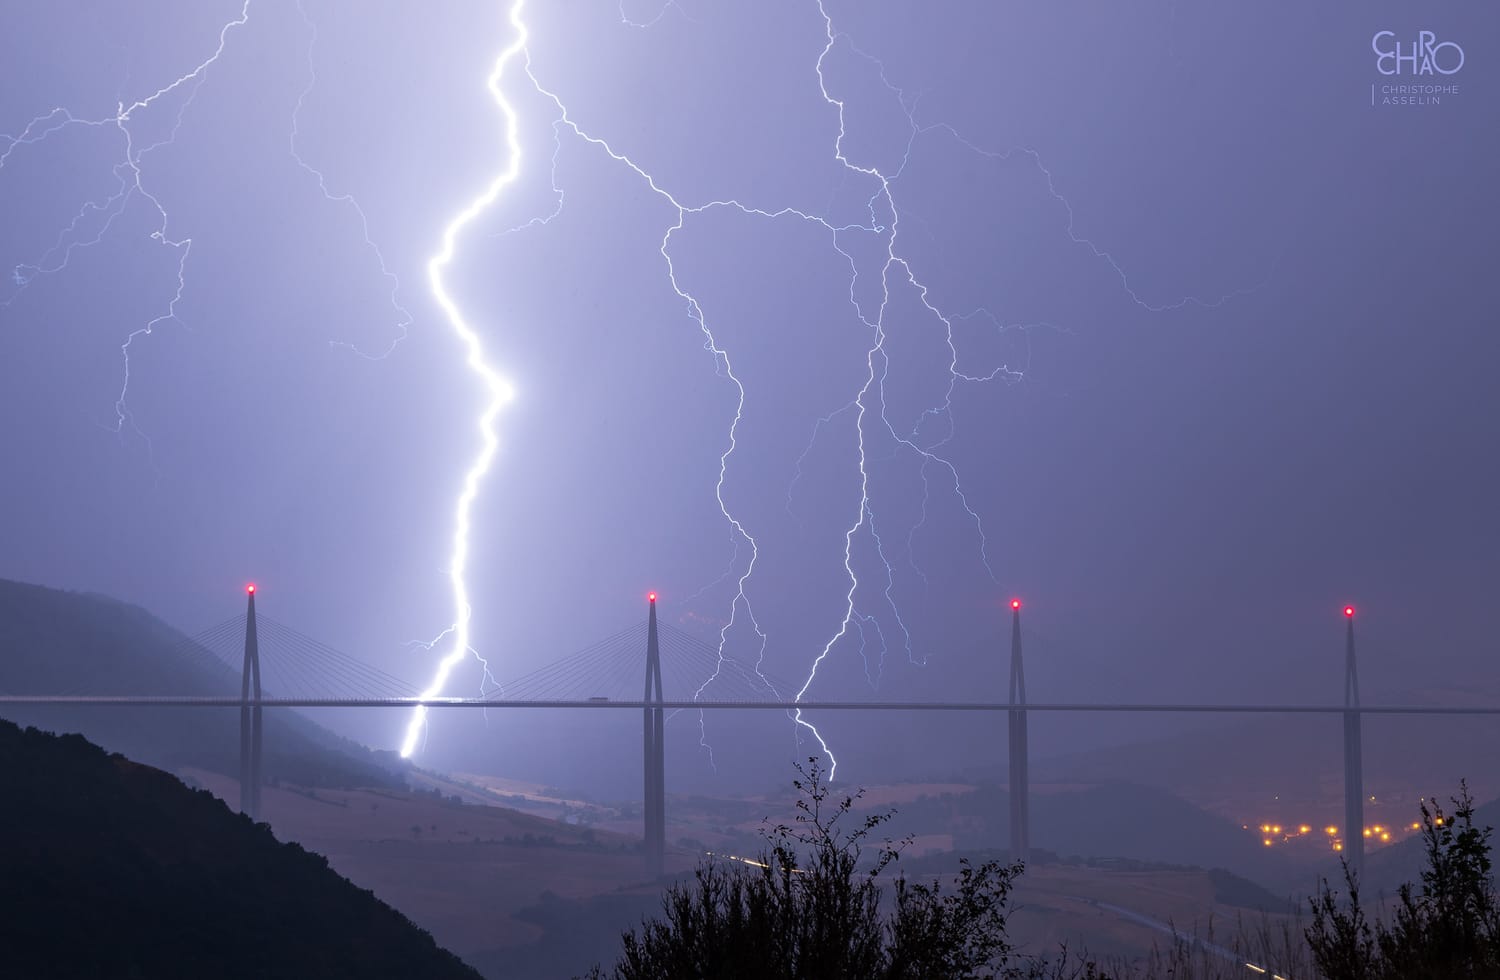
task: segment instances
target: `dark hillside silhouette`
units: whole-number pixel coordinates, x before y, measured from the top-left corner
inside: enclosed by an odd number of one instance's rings
[[[0,769],[4,782],[0,824],[0,947],[5,950],[5,974],[20,977],[319,977],[462,978],[478,976],[399,913],[331,870],[322,856],[277,841],[268,828],[232,812],[208,792],[189,789],[171,775],[103,751],[78,735],[57,736],[0,721]]]

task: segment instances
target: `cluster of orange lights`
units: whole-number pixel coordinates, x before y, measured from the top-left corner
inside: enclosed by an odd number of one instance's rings
[[[1312,826],[1302,823],[1294,828],[1272,823],[1263,823],[1257,828],[1262,836],[1263,847],[1272,847],[1278,842],[1289,842],[1312,834]],[[1404,828],[1396,828],[1378,824],[1363,828],[1362,837],[1373,842],[1390,843],[1394,835],[1403,829],[1410,832],[1420,831],[1422,825],[1417,821]],[[1339,828],[1335,825],[1328,825],[1322,828],[1322,832],[1334,852],[1344,850],[1344,843],[1339,834]],[[1248,825],[1242,825],[1242,829],[1248,830],[1253,829]]]

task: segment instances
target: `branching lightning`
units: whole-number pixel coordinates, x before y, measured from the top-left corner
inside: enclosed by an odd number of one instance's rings
[[[756,539],[725,503],[724,492],[729,462],[738,445],[739,427],[743,421],[746,394],[743,382],[736,374],[728,351],[718,341],[700,302],[679,280],[671,252],[672,237],[683,228],[688,218],[717,209],[732,209],[749,216],[774,220],[790,218],[817,224],[829,233],[832,247],[851,262],[851,277],[857,277],[857,267],[838,243],[838,234],[852,230],[877,231],[876,227],[834,225],[826,219],[789,207],[773,211],[752,207],[732,198],[687,205],[661,186],[655,177],[626,155],[613,148],[607,140],[584,131],[572,117],[559,96],[544,87],[527,64],[529,76],[539,92],[556,104],[563,125],[585,142],[602,149],[611,159],[629,168],[674,209],[677,219],[666,229],[659,247],[671,286],[702,333],[705,349],[711,353],[717,371],[736,387],[736,407],[725,450],[720,456],[715,495],[721,512],[736,538],[749,546],[750,558],[737,580],[729,618],[720,631],[719,666],[723,667],[725,646],[742,612],[759,642],[755,671],[767,688],[780,697],[762,671],[768,638],[756,618],[748,589],[760,553]],[[861,516],[847,537],[846,564],[852,580],[852,541],[868,508],[868,478],[861,463]],[[830,759],[830,773],[837,762],[816,728],[796,711],[796,722],[811,732]],[[874,380],[874,347],[867,357],[871,376],[856,402],[861,422],[864,414],[863,396]],[[713,765],[712,747],[707,742],[703,716],[700,711],[700,743]],[[717,670],[695,692],[695,701],[718,677]],[[838,636],[848,631],[852,608]],[[811,682],[811,677],[795,699],[800,700]],[[860,424],[861,458],[863,462],[863,428]],[[818,658],[826,656],[836,637]],[[851,280],[851,301],[855,288]]]
[[[420,700],[440,700],[454,670],[472,653],[492,683],[487,661],[474,649],[469,581],[473,511],[499,452],[497,421],[514,388],[487,358],[481,337],[450,292],[446,278],[458,255],[462,238],[520,177],[524,160],[518,114],[503,85],[521,77],[555,109],[552,185],[556,207],[509,232],[546,224],[563,210],[565,196],[556,174],[563,138],[575,138],[634,174],[669,209],[658,247],[668,283],[699,333],[716,375],[732,386],[735,410],[719,454],[715,496],[730,537],[732,556],[720,582],[734,581],[734,592],[719,637],[719,669],[725,668],[730,640],[747,626],[758,645],[754,671],[774,697],[806,701],[823,665],[841,645],[856,646],[870,687],[879,687],[891,647],[897,646],[912,664],[924,665],[901,607],[896,564],[903,556],[918,579],[928,581],[914,554],[914,541],[926,525],[935,495],[959,507],[971,528],[978,560],[994,582],[989,534],[949,448],[956,435],[955,400],[960,387],[1024,381],[1028,365],[1001,364],[988,371],[961,370],[955,324],[978,318],[1001,330],[1058,329],[1048,324],[1006,324],[987,308],[948,313],[904,250],[897,187],[919,138],[934,133],[983,158],[1002,162],[1017,153],[1030,160],[1064,214],[1067,239],[1113,270],[1123,292],[1138,308],[1157,313],[1189,307],[1215,308],[1252,288],[1209,300],[1193,296],[1155,303],[1144,300],[1114,255],[1076,232],[1074,211],[1036,149],[1020,148],[999,152],[980,147],[949,122],[919,123],[915,101],[888,80],[883,65],[836,28],[823,0],[808,0],[822,22],[821,49],[808,72],[808,99],[820,98],[837,122],[831,156],[853,181],[869,188],[864,217],[851,225],[791,207],[755,207],[732,197],[687,201],[612,142],[575,119],[561,95],[546,87],[533,69],[521,0],[511,0],[507,18],[513,37],[496,57],[485,84],[503,120],[506,162],[483,189],[446,223],[437,252],[426,262],[428,286],[483,393],[483,407],[474,420],[479,446],[464,472],[454,502],[447,572],[453,622],[423,647],[441,654]],[[836,627],[810,657],[805,678],[797,690],[778,691],[763,671],[771,638],[756,616],[752,593],[761,552],[756,533],[725,499],[731,462],[740,445],[747,398],[746,384],[699,297],[679,277],[673,243],[692,218],[727,209],[760,221],[815,224],[849,266],[848,303],[868,339],[860,344],[864,362],[857,390],[839,393],[845,403],[816,422],[787,491],[788,515],[805,460],[836,419],[852,419],[858,480],[842,517],[844,596]],[[132,202],[142,201],[153,211],[149,239],[175,254],[176,284],[160,311],[127,333],[121,346],[122,372],[113,430],[138,432],[129,407],[132,346],[159,326],[179,319],[193,239],[173,230],[167,209],[143,175],[150,153],[172,143],[209,70],[223,54],[232,32],[248,22],[254,0],[244,0],[236,18],[222,25],[213,54],[158,90],[101,118],[85,118],[60,107],[35,117],[16,135],[0,135],[0,174],[13,156],[73,126],[117,130],[122,149],[112,169],[115,185],[105,197],[81,203],[39,257],[12,267],[2,309],[38,281],[66,269],[73,253],[101,242]],[[826,68],[831,55],[840,44],[877,67],[880,79],[907,117],[906,155],[894,169],[857,162],[846,153],[846,111]],[[887,347],[895,295],[911,295],[946,337],[947,375],[944,391],[913,420],[893,419],[886,390],[893,369]],[[413,317],[399,301],[400,284],[370,233],[366,211],[352,195],[332,190],[323,172],[304,158],[298,147],[301,114],[318,78],[312,59],[319,34],[303,3],[296,4],[308,33],[308,80],[293,109],[287,150],[327,201],[352,210],[358,218],[365,247],[378,261],[397,320],[397,337],[385,351],[360,355],[383,358],[406,336]],[[920,515],[909,527],[894,527],[872,505],[871,472],[882,446],[911,464],[923,487]],[[132,124],[140,114],[175,100],[175,115],[166,136],[146,146]],[[817,741],[834,777],[839,763],[824,736],[801,709],[792,710],[792,731]],[[649,20],[632,20],[621,1],[620,20],[630,27],[648,30],[670,14],[689,17],[677,0],[662,0]],[[406,726],[400,754],[411,757],[426,731],[427,707],[418,706]],[[874,237],[880,257],[862,269],[845,237]],[[862,276],[871,276],[879,264],[879,301],[858,294]],[[699,711],[700,745],[713,766],[703,713]],[[867,553],[884,571],[860,577]],[[694,694],[703,697],[718,676],[717,670]]]
[[[360,203],[351,193],[336,194],[329,188],[326,176],[321,170],[307,162],[298,149],[301,113],[318,80],[314,59],[318,38],[318,27],[307,11],[303,0],[297,0],[297,9],[309,33],[307,54],[308,82],[299,95],[292,113],[288,147],[290,155],[301,169],[316,179],[320,192],[328,202],[344,206],[352,210],[358,219],[364,245],[376,258],[382,278],[389,284],[388,299],[397,316],[396,335],[383,352],[371,354],[350,343],[329,340],[330,346],[346,349],[368,359],[381,359],[389,355],[407,336],[413,320],[412,315],[399,301],[400,281],[388,267],[384,254],[371,236],[368,216]]]
[[[14,288],[0,300],[0,309],[10,305],[39,279],[65,270],[74,252],[100,243],[134,199],[145,201],[156,215],[149,239],[176,252],[176,282],[170,299],[159,313],[129,333],[121,345],[122,381],[115,401],[117,433],[128,427],[145,438],[134,423],[129,407],[132,345],[166,322],[175,320],[187,289],[187,264],[193,238],[169,235],[170,218],[164,203],[147,187],[143,164],[151,152],[172,143],[207,73],[226,51],[231,32],[249,22],[254,0],[243,0],[238,16],[222,26],[214,52],[190,70],[148,95],[128,104],[121,102],[112,116],[90,119],[60,107],[33,118],[17,135],[0,134],[0,172],[14,154],[70,127],[115,128],[123,141],[120,159],[112,168],[117,187],[102,201],[85,201],[55,237],[53,245],[37,259],[14,266],[9,277]],[[471,510],[498,448],[494,422],[512,388],[486,360],[480,340],[448,292],[442,275],[454,258],[459,235],[519,173],[520,149],[515,117],[498,84],[509,61],[524,49],[525,37],[518,1],[510,13],[518,37],[498,58],[488,84],[505,117],[510,166],[446,226],[439,252],[429,260],[427,271],[432,293],[467,352],[466,365],[483,381],[488,403],[476,422],[482,446],[464,478],[455,509],[449,576],[454,600],[454,623],[427,646],[449,645],[423,698],[438,697],[453,667],[470,651],[470,610],[465,575],[468,563]],[[352,209],[359,221],[365,247],[376,256],[382,277],[389,283],[389,301],[397,316],[397,336],[383,352],[372,354],[347,344],[329,342],[370,358],[386,357],[405,336],[413,318],[397,298],[400,285],[370,233],[368,216],[353,195],[333,192],[323,172],[303,158],[298,146],[301,112],[318,79],[312,60],[318,31],[301,0],[296,5],[309,34],[308,78],[292,113],[287,151],[299,167],[315,179],[324,200]],[[168,136],[148,145],[141,145],[131,124],[142,113],[182,92]],[[410,755],[424,726],[425,709],[418,708],[408,728],[402,755]]]
[[[159,198],[145,187],[142,166],[147,155],[174,141],[188,107],[193,101],[207,73],[224,52],[231,31],[248,23],[252,0],[244,0],[238,16],[221,27],[216,48],[211,55],[184,74],[145,97],[129,104],[118,103],[114,116],[90,119],[78,117],[66,108],[57,107],[31,120],[18,136],[0,135],[4,148],[0,155],[0,171],[17,148],[38,144],[66,128],[74,126],[117,128],[122,140],[122,155],[112,169],[118,187],[103,202],[84,201],[68,224],[60,229],[51,248],[33,262],[19,264],[13,268],[10,279],[16,288],[0,305],[8,306],[36,280],[65,270],[75,250],[99,244],[133,199],[143,199],[155,212],[155,221],[148,238],[177,253],[176,281],[172,296],[160,313],[130,332],[121,345],[122,371],[121,385],[115,401],[116,420],[112,430],[122,435],[127,425],[147,442],[149,450],[150,440],[136,427],[128,407],[131,372],[131,348],[139,338],[151,335],[156,327],[178,318],[178,307],[187,288],[186,268],[193,238],[169,237],[170,216]],[[149,109],[181,89],[189,91],[179,106],[167,138],[140,148],[130,124],[136,115]],[[84,238],[74,237],[91,221],[100,221],[94,235]]]
[[[466,366],[482,381],[488,401],[477,421],[481,447],[464,477],[454,513],[454,525],[448,571],[454,606],[454,622],[444,634],[450,640],[432,679],[419,697],[428,701],[440,696],[453,669],[471,652],[471,606],[466,576],[469,560],[472,511],[482,483],[493,464],[499,445],[495,422],[502,407],[514,396],[513,388],[485,358],[482,341],[448,291],[443,275],[455,258],[460,234],[497,200],[503,190],[515,182],[521,173],[522,155],[518,129],[518,117],[500,85],[509,62],[525,53],[528,34],[521,16],[525,0],[515,0],[508,18],[516,36],[497,58],[486,85],[504,117],[508,164],[477,197],[449,221],[442,235],[440,250],[428,261],[427,270],[431,292],[466,351]],[[428,708],[419,704],[409,722],[401,750],[402,757],[411,757],[425,729]],[[488,677],[488,665],[480,659]]]
[[[820,97],[838,118],[832,156],[854,177],[871,182],[867,221],[847,226],[791,207],[767,210],[731,198],[686,202],[607,138],[586,129],[575,119],[561,96],[543,84],[534,71],[517,5],[511,11],[517,39],[498,62],[489,86],[506,116],[511,153],[510,169],[450,225],[443,251],[430,266],[434,294],[471,350],[470,366],[484,378],[496,398],[481,422],[485,448],[470,471],[458,506],[451,569],[457,616],[450,647],[426,696],[439,694],[450,670],[469,651],[468,605],[463,576],[468,554],[468,516],[477,488],[495,452],[491,423],[506,390],[480,357],[477,340],[442,287],[440,271],[452,258],[455,235],[517,177],[521,152],[515,137],[515,113],[498,87],[506,62],[520,55],[531,87],[554,106],[554,211],[520,227],[547,223],[561,211],[565,195],[556,180],[556,158],[562,135],[567,132],[629,170],[670,207],[673,217],[658,242],[667,280],[700,333],[717,375],[734,386],[735,411],[719,459],[715,495],[730,534],[734,556],[725,577],[736,581],[727,619],[720,631],[719,666],[724,667],[730,637],[743,620],[760,646],[754,668],[770,692],[781,697],[762,672],[769,638],[756,617],[750,589],[760,555],[756,536],[731,509],[724,496],[730,461],[738,448],[747,390],[700,299],[680,280],[672,253],[673,240],[691,218],[722,208],[767,221],[792,220],[815,223],[828,233],[831,247],[850,264],[849,305],[869,333],[863,382],[848,403],[816,424],[811,441],[835,418],[847,412],[854,417],[859,493],[850,503],[843,558],[847,586],[839,625],[811,660],[805,680],[791,699],[804,701],[817,679],[820,666],[854,632],[871,686],[879,686],[889,643],[878,615],[861,609],[864,584],[856,570],[855,543],[866,539],[886,571],[872,587],[880,608],[890,612],[909,662],[922,665],[898,602],[895,571],[871,503],[869,441],[872,431],[912,458],[925,487],[921,517],[905,534],[907,558],[923,581],[927,574],[911,559],[913,538],[926,522],[935,479],[958,505],[974,529],[979,560],[994,581],[989,541],[982,516],[971,502],[956,464],[943,451],[954,435],[953,401],[959,385],[1022,381],[1026,369],[1002,363],[984,375],[960,371],[954,322],[983,316],[1002,329],[999,319],[983,308],[959,315],[945,313],[899,247],[901,214],[893,187],[907,161],[893,173],[854,162],[846,154],[845,103],[831,92],[825,70],[826,59],[841,41],[879,67],[881,78],[899,100],[909,123],[907,159],[918,136],[942,130],[970,151],[998,160],[1009,156],[980,149],[945,122],[924,127],[916,121],[914,103],[885,79],[884,67],[837,31],[822,1],[815,1],[824,28],[823,47],[812,68]],[[944,396],[906,429],[888,415],[886,391],[891,365],[886,351],[888,311],[896,288],[911,290],[927,314],[944,326],[950,374]],[[844,234],[876,235],[883,245],[878,309],[867,312],[856,295],[861,268],[839,239]],[[1073,212],[1034,150],[1024,150],[1044,177],[1048,191],[1066,210],[1068,238],[1114,268],[1132,302],[1156,312],[1191,304],[1218,305],[1191,297],[1154,306],[1141,299],[1112,255],[1074,232]],[[815,739],[829,762],[830,779],[836,772],[837,760],[818,728],[799,709],[792,712],[796,727]],[[674,2],[666,2],[649,21],[635,22],[621,9],[623,23],[647,29],[671,11],[683,12]],[[418,710],[402,753],[412,751],[425,713]],[[712,766],[713,758],[700,712],[700,742]],[[701,697],[718,676],[717,671],[694,694]],[[736,575],[742,545],[749,556]],[[787,494],[790,513],[797,476]],[[935,437],[924,431],[927,423],[936,423]]]
[[[121,152],[111,171],[116,185],[103,200],[85,200],[55,236],[52,245],[36,259],[14,265],[8,278],[14,288],[0,300],[0,308],[9,307],[37,281],[64,271],[76,251],[100,244],[134,200],[144,201],[153,214],[149,240],[175,253],[175,277],[170,296],[159,312],[128,332],[120,345],[121,367],[120,386],[114,401],[115,418],[109,428],[121,435],[128,429],[145,441],[149,452],[151,440],[136,423],[129,406],[133,347],[165,323],[180,323],[179,310],[188,289],[188,264],[193,244],[192,236],[172,236],[170,214],[158,194],[147,188],[146,159],[157,150],[174,145],[184,119],[209,72],[225,53],[232,32],[248,24],[256,0],[243,0],[238,15],[221,26],[213,52],[188,71],[153,92],[130,103],[120,102],[113,115],[88,119],[60,106],[34,118],[16,135],[0,134],[0,172],[15,152],[43,142],[70,127],[113,128],[120,134]],[[330,341],[331,346],[348,348],[367,358],[385,357],[406,335],[413,318],[398,300],[399,283],[370,234],[368,218],[359,202],[351,194],[337,194],[329,189],[325,175],[302,157],[297,146],[301,109],[318,81],[311,60],[318,32],[302,1],[298,0],[297,8],[311,36],[308,51],[309,81],[298,97],[292,116],[288,150],[298,166],[315,178],[326,200],[351,208],[359,220],[364,244],[376,257],[382,277],[389,283],[389,300],[397,316],[396,337],[382,353],[371,354],[345,343]],[[167,136],[142,146],[131,123],[172,97],[180,95]]]
[[[846,170],[873,179],[879,187],[870,199],[873,229],[884,235],[885,259],[881,272],[881,304],[873,321],[861,313],[861,320],[872,330],[875,343],[868,353],[868,373],[863,387],[844,410],[855,410],[861,489],[855,519],[845,534],[844,566],[848,579],[844,616],[837,630],[813,660],[806,679],[794,698],[801,702],[817,679],[819,667],[852,630],[858,632],[860,653],[872,686],[878,685],[887,645],[877,618],[859,611],[857,596],[862,587],[852,559],[855,539],[867,532],[885,572],[881,597],[898,625],[909,661],[922,665],[927,659],[914,656],[910,634],[894,596],[894,573],[871,506],[865,424],[873,408],[886,437],[915,457],[924,488],[920,520],[907,531],[907,554],[910,559],[913,538],[927,520],[931,490],[929,471],[941,472],[952,495],[974,528],[979,558],[992,582],[998,582],[990,560],[990,547],[984,521],[970,501],[955,462],[941,451],[954,435],[953,398],[959,385],[1023,381],[1026,371],[1002,364],[986,375],[972,375],[959,370],[953,321],[982,315],[999,322],[988,310],[976,310],[961,317],[944,313],[899,247],[901,212],[892,189],[909,160],[916,139],[927,132],[944,131],[967,149],[991,159],[1007,159],[1013,151],[997,154],[974,145],[949,124],[918,125],[913,102],[888,81],[883,65],[837,31],[823,1],[817,0],[827,40],[815,66],[821,98],[836,109],[839,129],[834,141],[834,156]],[[886,313],[892,297],[893,283],[913,290],[924,311],[943,325],[949,357],[948,381],[942,402],[925,409],[909,430],[901,431],[887,413],[886,385],[890,363],[884,347],[887,336]],[[852,162],[845,152],[845,102],[831,93],[825,71],[826,59],[842,39],[854,53],[874,63],[884,86],[896,96],[910,126],[906,155],[894,174]],[[1192,296],[1156,306],[1143,301],[1114,257],[1075,231],[1072,205],[1056,188],[1054,180],[1036,150],[1022,149],[1043,176],[1049,193],[1067,212],[1066,236],[1112,267],[1131,302],[1153,313],[1194,305],[1215,307],[1246,291],[1207,301]],[[829,777],[836,775],[837,761],[824,738],[798,709],[794,719],[816,739],[830,760]],[[873,623],[880,649],[879,665],[872,674],[866,649],[868,628]],[[946,421],[946,434],[934,440],[924,439],[921,430],[928,419]],[[884,224],[874,221],[876,200],[889,218]],[[912,561],[913,570],[926,582],[926,573]]]

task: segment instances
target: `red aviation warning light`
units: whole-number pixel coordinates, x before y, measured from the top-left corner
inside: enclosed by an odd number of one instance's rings
[[[657,593],[653,591],[648,593],[648,601],[654,603],[657,599]]]
[[[1343,610],[1343,612],[1346,618],[1353,618],[1355,611],[1354,607],[1351,605],[1346,605]]]
[[[1016,598],[1011,600],[1010,605],[1011,609],[1017,611],[1021,608],[1022,604],[1020,599]]]
[[[247,595],[254,595],[256,591],[256,585],[252,583],[246,585],[246,591]]]

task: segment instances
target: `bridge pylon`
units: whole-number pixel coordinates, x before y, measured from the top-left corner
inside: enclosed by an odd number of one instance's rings
[[[649,610],[644,701],[648,704],[644,711],[644,843],[646,872],[654,878],[664,873],[665,835],[664,764],[664,714],[660,705],[663,699],[656,607],[656,592],[648,594]]]
[[[1364,795],[1362,777],[1362,740],[1360,702],[1354,635],[1354,606],[1345,606],[1344,611],[1346,622],[1346,672],[1344,690],[1344,703],[1346,710],[1343,715],[1344,729],[1343,748],[1344,752],[1345,806],[1344,858],[1350,868],[1359,876],[1364,871],[1364,834],[1363,811]]]
[[[1012,612],[1009,700],[1011,707],[1008,713],[1009,729],[1008,747],[1009,757],[1010,852],[1012,861],[1025,861],[1029,855],[1029,769],[1026,697],[1022,656],[1020,617],[1021,601],[1014,598],[1010,604]]]
[[[240,732],[240,811],[255,820],[259,820],[262,777],[262,749],[263,735],[261,699],[262,695],[255,606],[255,585],[248,585],[246,589],[248,600],[245,633],[242,678]]]

